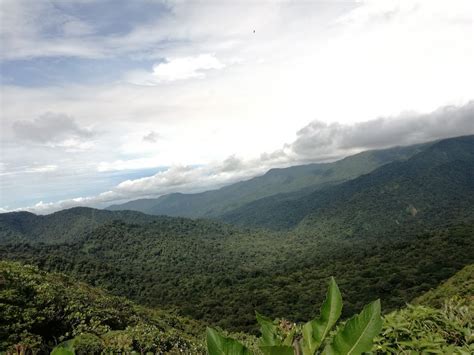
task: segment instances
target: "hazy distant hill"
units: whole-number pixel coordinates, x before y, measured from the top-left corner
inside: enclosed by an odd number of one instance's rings
[[[76,207],[69,209],[63,210],[47,215],[38,215],[28,212],[16,212],[0,214],[0,242],[4,243],[10,241],[17,242],[21,241],[30,242],[57,243],[72,241],[76,241],[81,237],[92,231],[99,226],[112,221],[120,221],[125,223],[138,224],[144,224],[154,222],[159,222],[182,223],[185,219],[162,216],[152,216],[134,211],[111,211],[82,207]]]
[[[162,196],[156,199],[140,199],[121,204],[108,207],[109,210],[135,210],[150,214],[189,217],[215,217],[258,199],[276,194],[304,190],[304,192],[317,190],[323,187],[343,182],[352,179],[393,161],[404,160],[419,152],[429,144],[369,151],[354,155],[332,163],[312,164],[279,169],[272,169],[262,176],[230,185],[217,190],[213,190],[194,194],[175,193]]]
[[[474,214],[474,136],[466,136],[439,141],[405,161],[397,161],[383,166],[370,173],[344,183],[307,194],[293,193],[276,195],[255,201],[223,215],[223,220],[234,224],[272,228],[289,228],[301,223],[312,228],[338,228],[342,234],[365,233],[385,230],[389,228],[396,230],[403,224],[410,223],[414,226],[421,224],[438,225],[453,219],[472,222]]]

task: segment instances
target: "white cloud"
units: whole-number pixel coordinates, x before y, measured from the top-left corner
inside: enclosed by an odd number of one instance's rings
[[[149,72],[141,70],[134,70],[129,72],[124,75],[124,80],[133,84],[140,85],[154,85],[189,79],[201,79],[205,77],[207,72],[211,70],[218,70],[222,69],[226,66],[216,58],[214,54],[202,54],[195,56],[170,58],[166,58],[164,62],[157,63],[153,66],[153,70]]]
[[[57,170],[58,168],[58,166],[56,165],[51,164],[47,165],[39,166],[31,168],[31,172],[36,173],[40,173],[53,172]]]
[[[215,70],[224,68],[224,65],[212,54],[202,54],[197,56],[191,57],[174,58],[168,59],[164,63],[160,63],[154,66],[152,74],[156,81],[170,81],[181,80],[191,78],[203,78],[207,70],[215,69]]]

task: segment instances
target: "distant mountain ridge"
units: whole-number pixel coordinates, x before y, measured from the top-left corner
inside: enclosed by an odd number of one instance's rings
[[[199,225],[199,221],[193,221],[178,217],[158,216],[154,216],[135,211],[112,211],[102,210],[84,207],[76,207],[63,210],[47,215],[38,215],[28,212],[13,212],[0,214],[0,243],[4,243],[12,241],[17,242],[21,241],[25,242],[60,243],[75,241],[86,235],[102,225],[116,221],[136,225],[141,225],[153,223],[160,223],[162,226],[167,225],[174,225],[183,226],[188,229],[192,226]],[[202,223],[219,225],[217,223],[205,221]]]
[[[294,166],[286,168],[271,169],[266,174],[248,180],[235,183],[217,190],[213,190],[192,194],[175,193],[164,195],[155,199],[138,199],[123,204],[108,206],[107,210],[133,210],[154,215],[164,215],[197,218],[215,218],[259,199],[283,193],[289,193],[299,191],[304,194],[332,185],[344,182],[370,172],[383,165],[391,162],[405,160],[424,149],[432,143],[425,143],[416,145],[378,150],[372,150],[359,153],[331,163],[322,163]]]
[[[293,193],[276,195],[255,201],[223,215],[221,219],[232,224],[273,228],[292,228],[300,223],[319,225],[331,223],[349,228],[346,232],[350,234],[358,228],[366,231],[375,228],[376,224],[385,227],[391,226],[395,229],[402,223],[420,223],[428,218],[430,224],[441,223],[443,219],[448,221],[451,215],[458,219],[460,214],[465,218],[471,220],[473,216],[474,192],[474,136],[465,136],[440,141],[431,145],[424,150],[404,161],[396,161],[382,166],[370,173],[338,185],[303,195]]]

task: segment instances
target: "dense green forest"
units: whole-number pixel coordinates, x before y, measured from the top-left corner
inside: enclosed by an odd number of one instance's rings
[[[193,230],[189,225],[154,223],[146,225],[132,225],[117,221],[105,224],[73,243],[46,244],[40,243],[14,243],[0,245],[0,256],[5,259],[15,259],[38,265],[43,269],[68,273],[94,285],[99,285],[118,295],[123,295],[144,304],[178,310],[181,314],[215,324],[231,330],[255,331],[253,315],[255,309],[274,317],[286,315],[296,320],[305,320],[309,304],[323,300],[325,279],[332,275],[336,277],[346,300],[346,312],[352,313],[370,300],[381,297],[386,311],[400,306],[452,275],[466,264],[474,262],[474,229],[472,225],[456,225],[435,231],[413,234],[408,231],[403,235],[386,235],[382,238],[338,238],[304,232],[270,233],[263,231],[241,232],[227,226],[189,221],[196,225]]]
[[[204,324],[164,311],[140,306],[122,297],[112,296],[97,288],[92,287],[61,274],[44,272],[35,267],[14,262],[0,261],[0,350],[9,353],[48,353],[52,348],[60,346],[72,349],[78,354],[137,352],[144,353],[176,354],[180,353],[205,354]],[[416,300],[417,305],[409,305],[383,317],[382,330],[378,334],[372,347],[372,352],[377,354],[428,353],[470,354],[474,349],[472,334],[474,319],[474,265],[469,265],[442,285]],[[261,354],[258,340],[252,335],[221,331],[221,335],[236,339],[255,354]],[[276,330],[289,324],[285,319],[277,319],[273,325],[267,324]],[[308,318],[318,316],[317,312],[308,314]],[[268,322],[260,316],[260,322]]]

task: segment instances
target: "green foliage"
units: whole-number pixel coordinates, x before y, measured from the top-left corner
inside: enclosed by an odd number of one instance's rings
[[[75,355],[74,340],[69,340],[63,342],[59,344],[51,351],[51,355]],[[34,347],[30,349],[34,351]]]
[[[79,355],[97,354],[101,352],[103,348],[103,343],[100,337],[94,334],[83,333],[73,338],[72,345],[74,349],[76,354]]]
[[[416,302],[422,302],[424,305],[409,305],[403,309],[392,312],[384,317],[383,331],[377,339],[373,351],[378,354],[403,354],[422,353],[445,354],[474,354],[474,299],[471,295],[474,295],[474,265],[468,265],[435,289],[431,290],[424,296],[417,298]]]
[[[149,351],[165,353],[176,350],[202,352],[202,342],[200,333],[205,329],[202,325],[173,315],[140,307],[123,298],[109,295],[102,291],[59,274],[51,274],[43,272],[34,267],[12,262],[0,261],[0,351],[8,351],[16,349],[33,352],[47,352],[60,341],[71,339],[58,345],[55,352],[59,354],[73,351],[77,354],[98,353],[102,351]]]
[[[382,327],[382,320],[380,316],[380,301],[378,300],[364,307],[361,313],[349,319],[342,329],[340,329],[334,337],[329,347],[325,349],[325,354],[348,354],[346,355],[360,354],[371,350],[374,338],[380,331]]]
[[[208,351],[210,355],[251,355],[250,349],[248,349],[238,341],[231,338],[225,337],[220,334],[215,330],[211,328],[207,328],[207,345]]]
[[[320,347],[323,341],[326,337],[339,318],[341,314],[343,304],[342,303],[342,297],[334,278],[331,278],[326,298],[320,310],[320,317],[304,324],[302,329],[303,341],[303,354],[314,354],[316,350]]]
[[[374,337],[380,332],[382,325],[381,313],[379,300],[367,305],[360,314],[353,317],[342,327],[337,330],[330,344],[320,353],[319,349],[336,323],[340,316],[342,307],[342,299],[337,285],[333,277],[331,278],[326,299],[321,308],[320,317],[307,323],[302,326],[290,323],[284,320],[277,320],[273,321],[257,313],[257,318],[262,336],[259,342],[260,351],[265,355],[291,355],[296,354],[311,355],[323,353],[328,354],[346,355],[359,354],[371,350]],[[207,342],[209,355],[241,354],[242,350],[246,354],[252,353],[236,340],[224,337],[212,329],[208,329],[208,338]]]
[[[472,301],[463,300],[458,298],[446,300],[441,310],[424,306],[408,306],[404,309],[393,312],[385,316],[383,329],[381,334],[376,341],[374,349],[379,354],[406,354],[419,353],[442,354],[472,354],[474,350],[474,315],[472,311]]]
[[[265,355],[293,355],[294,353],[294,348],[290,346],[280,345],[276,345],[272,346],[261,346],[260,348],[261,352]]]
[[[282,335],[277,332],[278,328],[277,324],[274,324],[273,320],[262,315],[256,312],[256,319],[260,326],[260,331],[262,335],[260,341],[260,346],[270,346],[281,345],[283,341]]]

